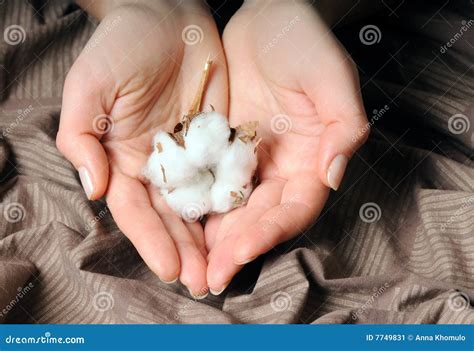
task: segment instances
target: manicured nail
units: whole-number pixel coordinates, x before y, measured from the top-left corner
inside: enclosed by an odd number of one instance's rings
[[[209,289],[212,295],[218,296],[219,295],[226,289],[228,284],[227,284],[223,286],[224,287],[219,290],[217,290]]]
[[[344,155],[340,154],[335,157],[331,163],[328,169],[327,175],[328,183],[332,189],[337,190],[343,178],[346,167],[348,163],[348,158]]]
[[[79,175],[82,186],[86,194],[87,198],[89,198],[90,199],[93,192],[93,186],[92,179],[89,172],[85,167],[81,166],[78,170]]]
[[[174,278],[176,279],[170,281],[166,281],[160,278],[161,281],[166,284],[171,284],[175,283],[178,279],[178,277]]]
[[[188,290],[190,294],[194,299],[199,300],[205,299],[208,296],[209,292],[207,289],[200,292],[200,293],[197,294],[193,293],[188,287]]]
[[[235,260],[235,263],[238,265],[244,265],[255,260],[257,257],[258,256],[253,256],[253,257],[241,260]]]

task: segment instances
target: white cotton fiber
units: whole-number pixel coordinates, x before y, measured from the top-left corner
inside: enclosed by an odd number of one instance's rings
[[[185,220],[191,222],[198,220],[206,214],[210,212],[211,208],[210,189],[214,181],[214,177],[210,171],[202,171],[197,174],[188,185],[169,190],[163,189],[162,193],[168,205]]]
[[[234,184],[240,184],[241,187],[248,182],[252,177],[257,165],[257,157],[255,151],[255,142],[247,142],[245,143],[236,137],[233,143],[227,147],[215,169],[216,179],[223,179]]]
[[[143,173],[154,185],[160,188],[173,188],[187,184],[197,174],[198,169],[189,162],[187,158],[185,149],[177,144],[175,140],[166,132],[160,131],[155,136],[153,140],[153,151],[146,165]]]
[[[215,112],[207,112],[192,116],[189,120],[184,122],[176,128],[176,132],[172,136],[160,130],[153,139],[154,150],[150,157],[144,170],[144,174],[155,186],[159,187],[162,195],[170,207],[185,220],[191,222],[199,219],[209,212],[225,213],[246,203],[253,189],[252,178],[257,166],[256,144],[256,122],[251,122],[231,130],[225,117]],[[189,122],[187,130],[184,123]]]
[[[193,165],[200,168],[207,167],[212,167],[218,163],[222,153],[229,143],[230,130],[227,119],[219,113],[213,111],[200,114],[192,119],[187,132],[184,137],[188,158]]]
[[[252,185],[250,182],[246,184],[236,183],[229,182],[228,180],[220,179],[215,182],[212,186],[211,191],[211,195],[212,211],[218,213],[225,213],[229,211],[234,208],[244,205],[247,201],[249,196],[252,191]]]
[[[218,213],[224,213],[229,211],[246,203],[252,190],[252,185],[251,180],[257,165],[257,159],[255,151],[255,142],[243,142],[237,136],[231,145],[228,146],[221,159],[214,171],[215,172],[216,180],[211,190],[212,210]]]

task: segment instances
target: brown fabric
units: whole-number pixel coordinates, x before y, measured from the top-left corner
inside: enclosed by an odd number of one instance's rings
[[[183,286],[162,284],[143,263],[130,243],[117,228],[104,202],[88,202],[82,190],[75,169],[56,151],[55,142],[64,76],[95,28],[94,24],[77,9],[63,2],[49,2],[34,9],[28,2],[11,1],[0,4],[0,26],[3,34],[13,23],[25,29],[24,43],[11,45],[0,39],[0,128],[4,134],[0,146],[0,320],[9,323],[465,323],[474,323],[474,174],[472,158],[474,121],[474,26],[443,54],[439,48],[460,29],[462,20],[473,18],[472,4],[463,9],[449,4],[443,7],[406,6],[366,24],[377,24],[383,34],[380,43],[370,46],[361,44],[359,37],[360,23],[343,35],[361,67],[363,92],[370,119],[387,104],[388,110],[375,124],[370,140],[353,158],[341,189],[334,193],[314,226],[299,237],[278,247],[245,268],[222,296],[193,301]],[[448,128],[450,117],[461,113],[471,125],[464,131],[456,135]]]

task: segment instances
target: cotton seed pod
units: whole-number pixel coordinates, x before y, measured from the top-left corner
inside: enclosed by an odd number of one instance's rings
[[[153,151],[148,160],[143,172],[144,176],[148,178],[156,186],[160,188],[175,188],[187,184],[197,174],[198,169],[189,162],[186,156],[186,150],[177,144],[175,140],[166,132],[160,131],[155,136],[153,140]]]
[[[193,118],[189,125],[188,129],[184,136],[184,140],[187,152],[188,160],[195,166],[199,168],[209,168],[215,166],[219,161],[225,149],[229,143],[230,129],[227,119],[219,113],[213,111],[202,113]]]

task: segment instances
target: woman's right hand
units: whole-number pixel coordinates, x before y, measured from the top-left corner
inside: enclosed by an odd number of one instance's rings
[[[204,5],[196,1],[177,2],[173,1],[145,2],[113,6],[109,8],[96,31],[72,67],[66,79],[57,143],[58,148],[79,172],[82,184],[89,199],[97,199],[105,195],[110,210],[119,227],[131,241],[148,266],[165,282],[173,282],[178,276],[196,298],[205,296],[208,290],[206,275],[207,264],[203,230],[200,223],[186,223],[166,206],[157,189],[142,182],[141,171],[151,151],[152,138],[158,129],[171,130],[189,108],[197,91],[203,67],[209,54],[213,62],[212,71],[202,106],[212,104],[218,112],[227,115],[227,76],[224,56],[219,36],[212,17]]]

